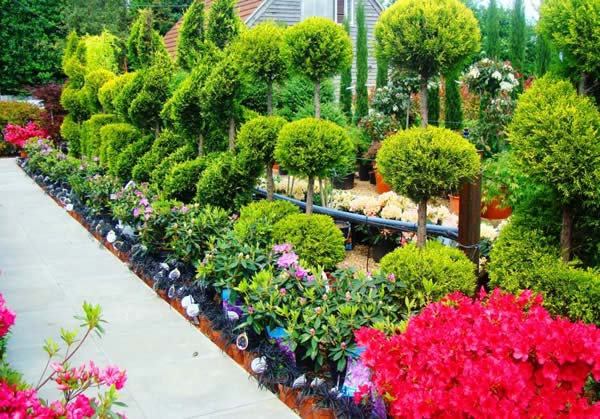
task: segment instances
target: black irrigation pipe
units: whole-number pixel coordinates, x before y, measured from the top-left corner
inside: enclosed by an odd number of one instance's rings
[[[345,221],[355,224],[361,224],[401,231],[406,232],[417,232],[417,223],[413,223],[363,215],[314,205],[313,212],[330,216],[336,220]],[[456,241],[458,240],[458,228],[442,226],[434,224],[427,224],[426,229],[427,235],[446,237],[447,238]],[[306,207],[306,203],[280,194],[274,194],[274,199],[286,201],[294,204],[304,210]],[[263,188],[255,188],[256,194],[266,197],[267,193]]]

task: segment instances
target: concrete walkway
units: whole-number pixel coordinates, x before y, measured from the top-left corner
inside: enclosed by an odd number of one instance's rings
[[[18,167],[13,159],[0,159],[0,289],[8,305],[18,315],[8,343],[8,360],[31,383],[36,384],[46,361],[42,346],[46,336],[59,341],[59,327],[74,328],[80,323],[72,317],[82,312],[81,305],[84,300],[101,305],[104,313],[106,333],[102,339],[90,339],[74,359],[74,366],[92,359],[100,366],[115,364],[127,371],[128,378],[121,400],[129,406],[121,410],[130,418],[290,418],[298,417],[271,393],[259,390],[255,381],[243,370],[155,294],[50,198]],[[50,382],[40,394],[45,398],[56,398],[57,393]]]

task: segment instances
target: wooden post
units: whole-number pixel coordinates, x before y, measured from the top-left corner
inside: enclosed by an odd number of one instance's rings
[[[479,242],[480,238],[481,210],[481,172],[472,183],[463,184],[460,191],[458,238],[459,245],[468,258],[476,265],[476,272],[479,272],[479,250],[477,246]],[[483,154],[479,150],[480,160]]]

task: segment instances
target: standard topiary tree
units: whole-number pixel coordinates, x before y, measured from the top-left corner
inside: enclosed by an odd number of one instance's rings
[[[600,2],[593,0],[546,0],[542,3],[538,28],[542,36],[551,40],[559,51],[566,55],[566,61],[575,63],[576,70],[581,73],[579,88],[579,94],[588,94],[590,88],[589,83],[591,75],[600,73],[600,54],[597,53],[600,42]]]
[[[339,100],[341,109],[346,116],[348,121],[352,121],[353,117],[352,108],[352,99],[353,95],[352,82],[352,66],[350,65],[343,69],[340,78],[340,98]],[[349,21],[346,16],[344,19],[344,29],[349,36],[350,34],[350,25]]]
[[[238,145],[241,150],[250,154],[258,161],[264,165],[266,171],[267,189],[267,200],[272,202],[274,191],[273,171],[272,167],[275,162],[275,148],[279,134],[282,128],[287,122],[284,118],[276,116],[262,117],[262,116],[253,119],[245,123],[240,129],[238,137]]]
[[[458,189],[465,182],[471,181],[480,172],[480,160],[474,145],[454,132],[443,128],[430,127],[428,128],[414,128],[399,132],[384,141],[377,155],[377,167],[392,189],[399,194],[407,196],[418,204],[418,217],[417,246],[422,249],[426,243],[426,233],[427,203],[431,197],[438,196],[444,192]]]
[[[547,186],[554,190],[561,202],[563,213],[560,243],[564,262],[570,261],[573,221],[572,207],[577,203],[588,201],[597,202],[600,197],[600,171],[597,166],[600,161],[600,142],[598,138],[600,131],[600,114],[592,102],[586,97],[578,96],[570,82],[555,80],[547,76],[538,80],[521,96],[509,128],[509,138],[516,162],[521,171],[534,181]]]
[[[139,11],[139,15],[131,27],[130,34],[127,40],[127,54],[129,66],[137,70],[148,67],[153,64],[154,58],[157,53],[167,53],[163,40],[159,33],[153,29],[153,15],[151,10],[145,9]]]
[[[230,44],[233,40],[237,38],[240,33],[243,24],[236,12],[235,7],[236,0],[216,0],[211,3],[208,19],[206,35],[206,39],[213,43],[216,47],[222,50]]]
[[[299,210],[297,206],[289,202],[283,201],[268,201],[263,200],[251,203],[241,208],[239,220],[234,224],[234,232],[239,241],[243,243],[257,243],[261,245],[268,246],[273,244],[272,236],[274,225],[283,218],[289,215],[298,214]]]
[[[356,14],[357,33],[356,44],[356,107],[354,117],[356,123],[368,114],[368,91],[367,89],[368,67],[367,30],[365,16],[364,4],[363,0],[358,0]]]
[[[282,81],[287,75],[287,64],[283,55],[283,39],[284,29],[272,22],[266,22],[260,24],[245,32],[241,36],[239,45],[239,49],[242,68],[251,74],[253,78],[267,84],[267,115],[273,115],[273,84]]]
[[[205,15],[204,4],[204,0],[194,0],[183,16],[183,22],[182,22],[177,43],[177,63],[183,70],[190,71],[200,62],[206,48],[205,37],[204,19]]]
[[[306,76],[314,82],[314,89],[315,117],[320,119],[320,85],[323,80],[336,74],[351,64],[352,56],[352,44],[349,36],[345,33],[343,28],[331,20],[323,17],[312,17],[287,29],[285,34],[286,52],[290,65],[295,71]]]
[[[306,118],[286,124],[281,130],[275,150],[275,159],[293,174],[308,177],[306,208],[306,214],[312,214],[313,208],[314,180],[319,177],[324,178],[331,177],[333,169],[344,165],[353,152],[353,146],[345,130],[332,122],[313,118]]]
[[[417,72],[420,76],[421,118],[421,126],[426,127],[428,122],[427,87],[429,78],[440,72],[444,72],[470,57],[479,50],[480,34],[476,19],[471,11],[458,0],[399,0],[383,13],[375,26],[375,34],[378,44],[378,53],[389,57],[390,63],[400,68]]]

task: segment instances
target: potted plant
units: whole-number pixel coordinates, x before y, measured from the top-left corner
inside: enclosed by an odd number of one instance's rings
[[[516,188],[515,177],[511,160],[513,155],[508,151],[504,151],[485,161],[483,165],[482,186],[482,217],[489,219],[503,219],[507,218],[511,215],[512,211],[509,205],[509,190]]]

